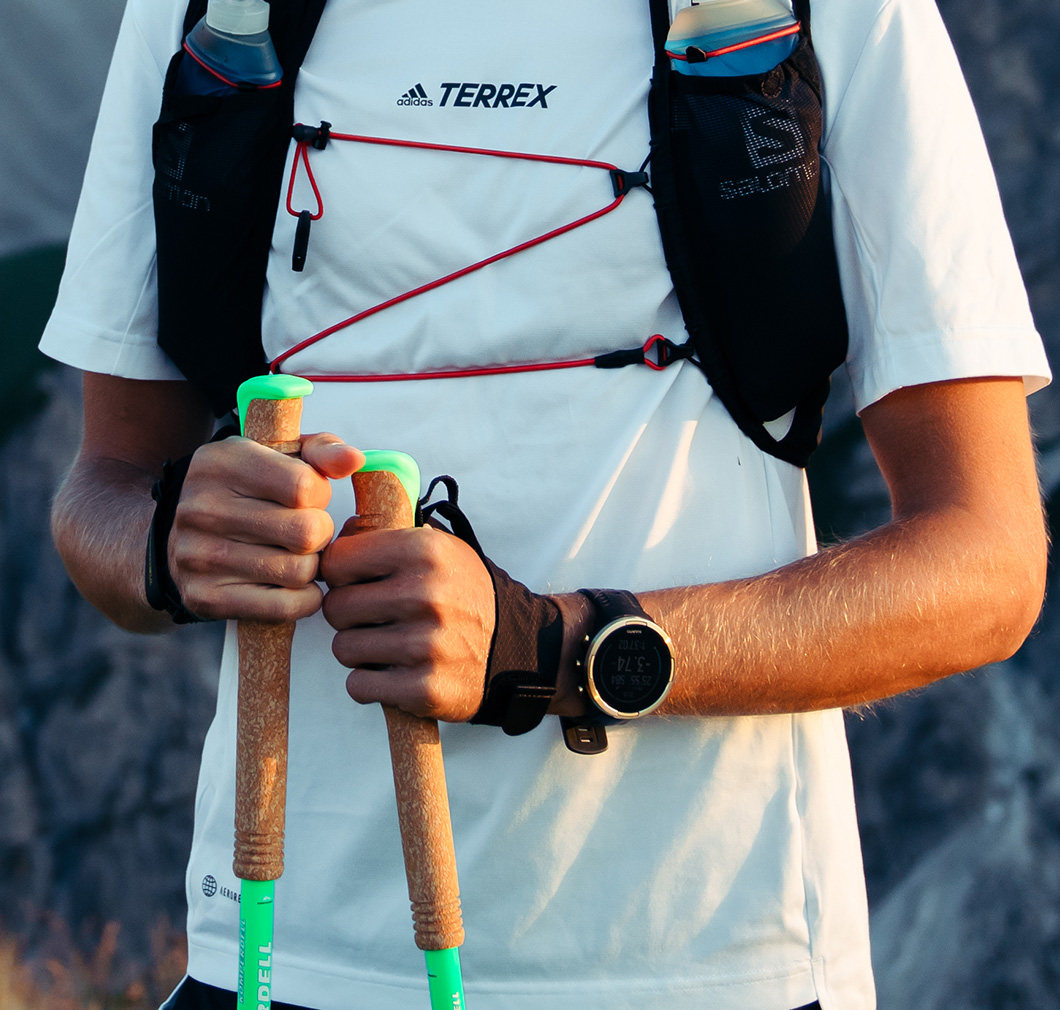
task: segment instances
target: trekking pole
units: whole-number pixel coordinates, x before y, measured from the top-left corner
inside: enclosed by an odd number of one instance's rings
[[[295,623],[274,623],[252,620],[238,621],[239,666],[236,757],[234,873],[240,878],[240,908],[238,1010],[269,1010],[271,1004],[274,882],[282,874],[287,761],[290,652]],[[241,385],[237,394],[243,435],[292,457],[300,452],[301,398],[312,391],[312,383],[298,376],[274,375],[251,379]]]
[[[465,1005],[458,949],[464,938],[452,830],[437,720],[420,718],[395,707],[383,705],[389,737],[399,821],[416,944],[425,953],[431,1010],[464,1010]],[[414,504],[419,494],[419,472],[416,463],[407,454],[383,451],[368,451],[366,464],[353,476],[357,513],[347,529],[354,534],[369,530],[406,528],[414,525]]]

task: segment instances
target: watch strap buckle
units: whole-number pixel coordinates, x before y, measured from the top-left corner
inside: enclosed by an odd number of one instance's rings
[[[607,751],[608,745],[606,729],[604,725],[587,725],[581,720],[571,717],[560,717],[564,742],[568,750],[580,755],[594,755]]]

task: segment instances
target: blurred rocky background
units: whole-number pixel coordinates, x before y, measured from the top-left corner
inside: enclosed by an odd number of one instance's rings
[[[0,593],[0,977],[15,971],[3,937],[18,937],[22,960],[39,958],[60,981],[65,970],[55,952],[82,949],[82,975],[117,989],[172,952],[184,913],[183,864],[189,842],[197,756],[212,708],[219,629],[199,626],[162,639],[126,636],[94,613],[69,585],[49,540],[48,501],[79,440],[79,390],[76,376],[48,364],[34,349],[55,288],[110,49],[121,13],[121,0],[80,3],[7,0],[0,8],[0,329],[5,358],[0,380]],[[848,717],[870,896],[881,1010],[1039,1010],[1060,1005],[1060,685],[1054,670],[1060,650],[1060,614],[1050,598],[1036,633],[1014,659]],[[1039,328],[1055,357],[1060,345],[1060,10],[1054,0],[939,0],[982,118]],[[887,517],[887,501],[839,375],[821,450],[811,469],[821,539],[859,533]],[[1060,392],[1050,388],[1031,400],[1052,524],[1060,504]],[[141,985],[136,991],[149,1003],[157,996]]]

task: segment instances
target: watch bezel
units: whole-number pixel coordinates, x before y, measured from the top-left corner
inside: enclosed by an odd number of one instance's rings
[[[662,628],[646,617],[628,615],[612,620],[599,629],[590,641],[583,661],[586,689],[593,705],[601,712],[615,719],[626,721],[637,719],[654,711],[666,700],[672,688],[674,673],[674,650],[672,640]],[[596,662],[600,652],[615,632],[633,626],[641,627],[656,634],[665,645],[669,663],[668,677],[660,695],[651,705],[631,712],[616,709],[601,697],[595,680]]]

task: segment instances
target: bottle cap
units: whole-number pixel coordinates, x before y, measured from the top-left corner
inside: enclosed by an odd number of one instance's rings
[[[668,37],[668,41],[682,40],[741,29],[751,31],[781,26],[794,21],[791,9],[785,0],[701,0],[681,9],[674,19]]]
[[[210,28],[233,35],[251,35],[268,31],[270,7],[266,0],[209,0],[206,17],[207,24]]]

